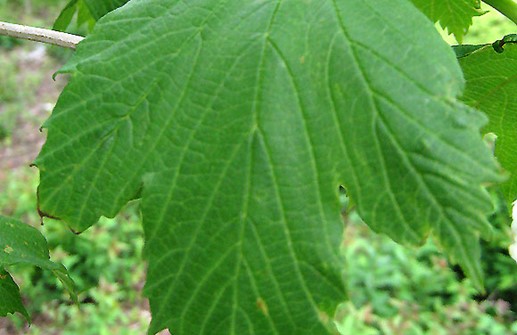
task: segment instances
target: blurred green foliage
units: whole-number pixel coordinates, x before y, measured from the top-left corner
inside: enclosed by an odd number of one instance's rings
[[[398,245],[386,237],[373,234],[353,212],[346,223],[345,238],[343,249],[346,261],[345,271],[350,301],[339,307],[336,320],[340,334],[375,334],[396,335],[400,334],[417,335],[423,334],[464,335],[500,335],[517,334],[517,301],[515,300],[517,267],[508,256],[506,249],[508,244],[502,249],[497,244],[507,240],[507,236],[501,229],[496,232],[501,235],[489,243],[484,244],[483,264],[486,272],[487,289],[488,295],[479,296],[468,280],[454,269],[431,241],[415,251]],[[498,269],[495,273],[492,268]]]
[[[66,4],[66,0],[0,0],[0,16],[3,21],[8,21],[25,24],[42,25],[46,26],[51,25],[53,21],[57,16],[62,7]]]
[[[101,218],[99,224],[80,235],[74,234],[60,222],[48,219],[40,229],[48,241],[53,260],[62,262],[69,271],[76,283],[79,294],[80,307],[74,306],[60,284],[52,275],[37,268],[23,266],[11,267],[10,271],[20,286],[27,308],[34,319],[34,324],[30,326],[31,334],[47,334],[51,333],[66,334],[141,334],[145,332],[149,319],[145,301],[141,294],[145,273],[141,253],[143,246],[143,234],[140,223],[137,204],[130,204],[125,211],[114,219]],[[0,211],[39,226],[39,216],[35,210],[36,202],[35,190],[38,180],[37,169],[28,167],[7,172],[5,187],[0,194]],[[21,333],[27,326],[23,320],[15,316],[10,318],[15,326]]]

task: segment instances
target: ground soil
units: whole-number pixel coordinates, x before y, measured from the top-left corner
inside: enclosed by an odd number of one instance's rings
[[[48,54],[46,47],[41,45],[37,45],[32,49],[27,50],[21,48],[10,51],[9,52],[18,54],[16,59],[19,72],[17,80],[21,83],[30,72],[43,72],[43,75],[34,92],[23,92],[31,97],[32,104],[20,104],[21,108],[17,117],[15,125],[9,140],[0,141],[0,191],[2,190],[5,183],[6,172],[21,167],[27,167],[33,162],[45,140],[46,134],[39,130],[44,121],[49,115],[58,97],[60,92],[66,84],[66,78],[63,76],[58,76],[54,81],[51,76],[58,70],[61,65],[58,61],[52,60]],[[0,115],[5,108],[0,101]]]

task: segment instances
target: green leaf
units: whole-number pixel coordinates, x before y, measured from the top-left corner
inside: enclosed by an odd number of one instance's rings
[[[469,55],[477,50],[482,48],[488,45],[489,44],[475,45],[470,45],[462,44],[460,45],[454,45],[452,46],[453,50],[455,53],[457,58],[460,58],[465,57]]]
[[[420,244],[431,232],[461,265],[477,285],[481,287],[478,236],[491,232],[485,216],[493,207],[482,185],[501,180],[497,166],[478,132],[486,118],[456,100],[463,87],[463,77],[454,55],[427,19],[405,0],[288,1],[188,1],[133,1],[100,21],[92,35],[80,45],[74,57],[63,70],[73,75],[46,124],[48,139],[36,163],[40,170],[39,203],[41,214],[65,219],[77,232],[88,228],[102,215],[113,217],[127,201],[141,194],[148,266],[147,289],[153,315],[151,333],[168,327],[175,334],[323,334],[338,302],[345,299],[338,252],[342,231],[338,186],[344,185],[364,220],[374,229],[403,243]]]
[[[82,0],[86,5],[89,9],[92,16],[95,20],[98,20],[105,15],[110,12],[124,5],[129,0]]]
[[[65,31],[68,27],[70,24],[77,9],[77,4],[78,0],[70,0],[69,2],[61,12],[60,14],[54,23],[53,27],[52,29],[60,31]]]
[[[62,264],[55,263],[49,260],[49,253],[47,243],[45,239],[38,230],[15,219],[0,216],[0,268],[21,263],[37,266],[43,269],[51,271],[63,284],[65,288],[70,294],[73,300],[77,300],[74,284],[67,271]]]
[[[84,25],[86,25],[88,32],[92,31],[96,23],[96,19],[91,14],[90,10],[84,1],[79,1],[77,7],[77,26],[80,27]]]
[[[492,46],[487,46],[459,60],[461,66],[464,72],[467,84],[463,97],[464,101],[470,105],[481,110],[487,114],[490,121],[483,131],[496,133],[497,137],[495,153],[500,163],[510,174],[509,180],[501,185],[510,209],[512,203],[517,197],[517,151],[515,150],[517,142],[517,44],[507,43],[502,53],[496,52]]]
[[[96,21],[108,13],[124,5],[129,0],[70,0],[70,1],[61,12],[54,24],[53,29],[63,31],[67,29],[77,11],[77,25],[80,26],[85,23],[89,24],[91,31]]]
[[[30,317],[27,311],[23,305],[21,297],[18,286],[14,281],[10,274],[0,267],[0,316],[4,317],[8,314],[13,314],[16,312],[18,312],[24,316],[29,323],[30,321]]]
[[[484,14],[480,10],[480,0],[411,0],[416,7],[420,10],[430,19],[434,22],[440,22],[441,27],[448,30],[449,34],[454,34],[457,41],[461,43],[464,35],[467,33],[468,29],[472,24],[472,18]]]

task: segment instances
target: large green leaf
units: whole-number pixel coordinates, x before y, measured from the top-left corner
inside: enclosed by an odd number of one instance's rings
[[[191,1],[152,0],[132,2],[100,20],[93,34],[78,46],[77,54],[63,70],[73,76],[47,123],[48,139],[36,163],[40,169],[39,203],[41,214],[63,219],[78,231],[86,229],[102,215],[114,216],[127,201],[142,195],[148,276],[146,288],[153,315],[151,333],[167,327],[175,334],[323,334],[337,303],[345,298],[337,252],[342,232],[337,186],[344,184],[364,220],[377,231],[386,233],[401,243],[420,244],[431,231],[479,286],[481,281],[477,235],[491,232],[484,215],[492,209],[489,197],[481,185],[499,180],[498,168],[478,133],[486,118],[455,100],[463,86],[462,74],[452,51],[441,39],[430,22],[405,0],[293,0],[277,1],[199,0]]]
[[[14,281],[10,274],[0,267],[0,316],[7,316],[7,314],[13,314],[18,312],[24,316],[26,320],[30,322],[30,317],[27,311],[23,305],[21,296],[17,285]]]
[[[510,173],[510,179],[502,185],[506,198],[510,205],[517,197],[517,44],[506,44],[502,53],[496,52],[492,46],[486,46],[458,60],[464,72],[467,83],[463,98],[466,103],[485,112],[489,117],[489,124],[483,129],[487,132],[494,132],[497,136],[496,148],[495,153],[502,166]]]
[[[419,9],[434,22],[440,22],[441,27],[448,30],[449,34],[454,34],[460,44],[468,29],[472,24],[472,17],[484,14],[480,10],[480,0],[411,0],[415,6]]]
[[[17,220],[8,217],[0,216],[0,271],[7,266],[19,264],[27,264],[37,266],[45,270],[51,271],[62,283],[75,301],[77,299],[73,281],[69,276],[65,267],[61,264],[53,262],[49,260],[49,252],[46,240],[38,230]],[[2,284],[2,290],[9,290],[12,298],[8,300],[8,306],[3,308],[10,308],[20,311],[18,302],[16,297],[19,296],[18,287],[8,277]],[[0,311],[4,310],[0,307]]]

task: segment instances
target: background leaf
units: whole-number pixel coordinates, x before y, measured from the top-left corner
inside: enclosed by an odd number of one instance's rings
[[[430,19],[434,22],[440,22],[441,27],[448,30],[449,34],[453,34],[459,43],[461,43],[464,36],[472,24],[472,17],[484,14],[480,10],[480,0],[411,0],[416,7],[420,10]]]
[[[61,12],[54,24],[53,29],[61,31],[65,31],[69,26],[75,14],[77,13],[77,25],[79,26],[88,21],[91,30],[95,22],[108,13],[124,5],[128,0],[70,0],[70,1]]]
[[[15,219],[0,216],[0,268],[21,263],[37,266],[43,269],[51,271],[63,284],[74,300],[77,300],[73,282],[69,276],[67,271],[62,264],[55,263],[49,260],[49,253],[47,243],[45,239],[38,230]],[[15,289],[7,283],[4,289]],[[17,286],[15,291],[19,294]]]
[[[70,1],[63,9],[54,23],[52,30],[64,31],[67,29],[71,22],[77,10],[77,4],[78,0],[70,0]]]
[[[98,20],[105,15],[110,12],[124,5],[129,0],[82,0],[87,6],[89,8],[92,15],[95,20]]]
[[[338,188],[341,183],[357,204],[359,213],[372,228],[406,244],[420,244],[431,232],[480,288],[478,235],[491,233],[485,215],[492,210],[490,199],[481,185],[501,180],[495,163],[478,132],[486,118],[455,100],[463,85],[462,73],[452,52],[425,17],[405,1],[372,0],[255,2],[203,0],[184,2],[155,0],[133,1],[100,21],[94,33],[78,47],[77,53],[62,71],[72,73],[72,80],[60,98],[52,117],[45,124],[49,131],[47,141],[36,163],[40,169],[40,212],[66,220],[77,232],[88,228],[101,215],[114,216],[127,201],[142,194],[146,255],[149,260],[147,290],[153,314],[151,333],[167,327],[175,334],[324,334],[338,302],[345,298],[337,252],[342,233]]]
[[[466,103],[486,113],[490,121],[483,131],[496,133],[497,137],[495,153],[502,166],[511,174],[509,180],[502,185],[510,209],[511,204],[517,197],[517,66],[517,45],[509,43],[504,46],[504,52],[498,54],[490,44],[463,58],[458,60],[464,72],[467,83],[463,98]]]
[[[26,319],[26,320],[30,322],[30,317],[27,311],[23,305],[18,286],[16,284],[10,274],[3,269],[0,268],[0,297],[1,295],[0,304],[0,316],[6,316],[10,313],[13,314],[17,312],[21,313]]]

